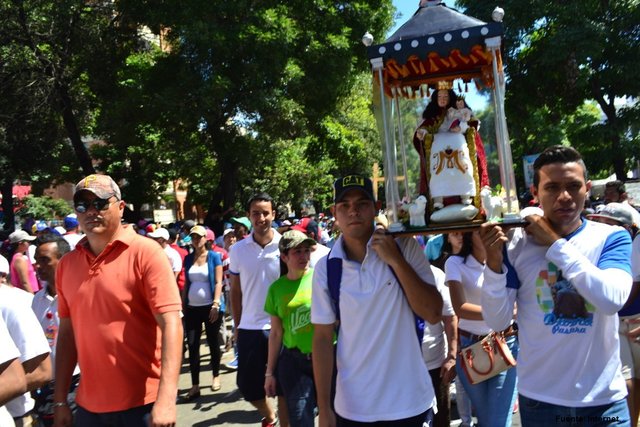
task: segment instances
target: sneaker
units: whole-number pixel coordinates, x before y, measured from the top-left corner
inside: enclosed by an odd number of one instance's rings
[[[261,426],[264,427],[276,427],[278,424],[278,418],[276,418],[273,422],[269,423],[267,422],[265,418],[262,418],[261,422]]]
[[[225,364],[225,367],[231,370],[237,370],[238,368],[238,359],[236,356],[232,361]]]

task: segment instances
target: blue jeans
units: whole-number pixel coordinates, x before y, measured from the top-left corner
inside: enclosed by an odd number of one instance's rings
[[[607,405],[588,407],[566,407],[543,402],[520,395],[519,400],[522,427],[546,427],[551,425],[556,426],[563,427],[586,426],[590,427],[605,426],[630,426],[630,418],[626,398]]]
[[[471,401],[480,426],[511,426],[512,410],[515,400],[516,395],[515,391],[516,383],[516,368],[511,368],[494,377],[474,385],[470,384],[465,376],[464,371],[461,365],[460,354],[456,361],[456,369],[457,375]],[[507,338],[507,343],[514,357],[517,359],[518,347],[517,337],[513,336]],[[467,347],[475,342],[469,338],[460,335],[460,349]]]
[[[279,357],[278,362],[277,377],[286,400],[289,413],[289,419],[291,427],[313,427],[315,414],[316,400],[311,358],[306,355],[295,350],[290,350],[284,347]]]

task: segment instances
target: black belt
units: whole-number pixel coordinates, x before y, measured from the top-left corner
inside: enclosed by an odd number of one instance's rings
[[[312,354],[310,353],[305,353],[300,350],[301,349],[295,348],[290,348],[284,347],[284,349],[288,351],[293,355],[297,357],[302,358],[307,360],[311,360],[312,358]]]
[[[32,417],[34,412],[32,409],[21,416],[13,417],[12,417],[14,421],[18,421],[22,420],[25,421]]]
[[[461,329],[458,329],[458,334],[463,337],[467,338],[475,342],[480,341],[486,337],[488,335],[476,335]]]
[[[476,335],[461,329],[458,329],[459,336],[463,336],[475,342],[480,341],[488,335]],[[518,325],[514,321],[509,327],[504,330],[500,332],[505,338],[513,335],[517,335],[518,329]]]

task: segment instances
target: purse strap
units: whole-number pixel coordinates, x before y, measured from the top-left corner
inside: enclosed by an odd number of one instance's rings
[[[485,371],[480,371],[474,366],[473,359],[474,355],[472,349],[466,349],[464,356],[466,360],[469,367],[479,375],[485,375],[489,373],[493,370],[494,359],[493,354],[492,344],[495,339],[495,332],[486,337],[482,341],[482,348],[488,355],[490,363],[488,369]]]

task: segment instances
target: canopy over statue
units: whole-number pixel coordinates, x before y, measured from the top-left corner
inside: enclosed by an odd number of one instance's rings
[[[444,2],[423,0],[415,14],[382,44],[368,46],[368,54],[374,74],[374,105],[383,140],[386,200],[392,221],[391,231],[434,232],[457,225],[467,226],[484,222],[489,209],[483,208],[482,197],[488,190],[482,190],[488,183],[483,144],[477,131],[478,123],[464,99],[462,88],[471,83],[492,89],[496,121],[496,137],[500,167],[502,194],[502,221],[519,221],[513,166],[504,110],[504,76],[500,50],[503,32],[502,19],[504,12],[498,7],[491,16],[495,22],[488,23],[465,15],[446,6]],[[417,194],[411,194],[409,179],[405,138],[399,104],[404,99],[432,97],[413,136],[413,144],[420,157],[420,181]],[[403,182],[405,204],[421,195],[427,199],[423,221],[419,220],[414,210],[402,205],[398,182]],[[412,211],[410,220],[402,224],[399,213]],[[458,94],[453,90],[456,80],[458,84]],[[363,40],[367,44],[367,34]]]

